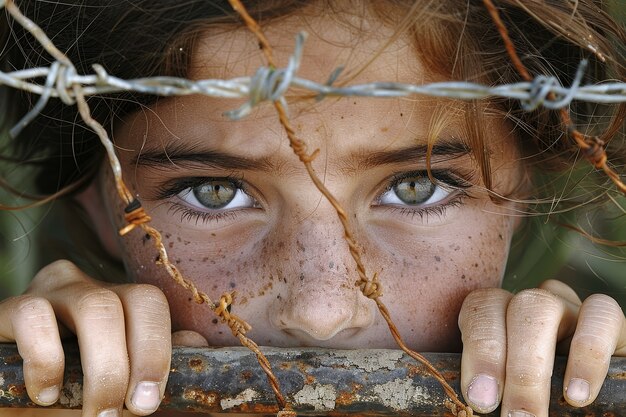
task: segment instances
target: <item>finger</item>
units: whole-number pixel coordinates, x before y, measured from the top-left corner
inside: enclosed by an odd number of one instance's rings
[[[610,359],[614,352],[618,343],[624,343],[625,336],[624,331],[624,315],[618,303],[610,297],[602,294],[597,294],[589,297],[584,301],[580,310],[577,327],[572,340],[564,380],[564,396],[568,403],[575,406],[584,406],[595,400],[606,376],[608,370]]]
[[[571,287],[560,281],[552,279],[550,279],[541,283],[538,287],[547,291],[551,293],[576,306],[579,306],[583,303],[578,295]]]
[[[568,355],[572,337],[576,328],[577,317],[582,301],[576,293],[571,287],[560,281],[551,279],[545,281],[537,287],[543,289],[559,297],[564,304],[565,312],[567,319],[561,321],[557,335],[557,344],[556,353],[562,355]]]
[[[502,402],[502,415],[512,417],[547,417],[550,394],[550,384],[559,328],[569,328],[575,320],[575,315],[561,298],[547,291],[539,289],[523,290],[512,298],[507,309],[507,357],[505,386]]]
[[[55,403],[58,399],[63,381],[64,355],[53,309],[49,302],[42,298],[26,295],[8,299],[0,303],[0,316],[9,320],[0,320],[0,342],[16,342],[19,354],[23,359],[24,380],[29,397],[37,404],[45,406]]]
[[[187,330],[182,330],[172,333],[172,345],[175,346],[198,347],[208,347],[209,343],[203,336],[196,332]]]
[[[128,384],[129,368],[126,344],[124,315],[121,302],[115,293],[102,287],[88,277],[73,264],[67,261],[58,261],[43,269],[37,274],[36,281],[46,280],[48,288],[43,285],[35,287],[40,291],[47,291],[46,295],[60,321],[77,335],[84,377],[83,382],[83,417],[120,417]]]
[[[125,313],[127,346],[130,362],[130,376],[126,398],[126,406],[132,413],[143,416],[154,412],[158,407],[163,397],[170,369],[171,353],[171,335],[170,314],[167,301],[163,293],[156,287],[149,285],[124,285],[111,288],[121,300]]]
[[[462,333],[463,349],[461,365],[461,388],[464,396],[469,405],[480,413],[487,413],[493,411],[498,406],[502,393],[502,388],[505,375],[506,353],[506,308],[512,296],[509,292],[499,289],[485,289],[472,292],[464,300],[459,317],[459,327]]]

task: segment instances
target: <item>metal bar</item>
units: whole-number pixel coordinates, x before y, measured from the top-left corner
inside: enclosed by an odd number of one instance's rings
[[[299,415],[364,416],[382,416],[389,415],[450,416],[444,406],[445,396],[437,381],[428,374],[424,368],[398,350],[348,350],[263,348],[275,371],[284,393]],[[170,376],[161,409],[208,413],[247,413],[259,415],[273,415],[277,409],[270,387],[253,354],[244,348],[180,348],[174,348]],[[550,410],[550,417],[614,417],[626,415],[626,358],[613,358],[605,382],[597,400],[589,406],[577,409],[566,404],[562,396],[562,387],[566,358],[558,357],[555,363]],[[36,407],[28,397],[23,380],[22,361],[14,344],[0,344],[0,407]],[[69,409],[82,407],[82,373],[76,344],[66,345],[66,369],[61,399],[52,407]],[[460,354],[431,354],[426,355],[458,391]],[[500,415],[498,411],[488,415],[495,417]]]

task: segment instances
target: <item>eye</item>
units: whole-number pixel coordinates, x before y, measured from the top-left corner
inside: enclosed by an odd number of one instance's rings
[[[390,188],[381,195],[378,200],[379,204],[383,205],[406,206],[425,206],[437,204],[448,197],[452,191],[446,190],[442,186],[432,183],[430,179],[426,176],[418,175],[413,175],[395,180],[392,184]]]
[[[242,189],[240,184],[235,181],[224,179],[207,179],[205,182],[185,189],[178,193],[178,197],[192,207],[204,210],[226,210],[255,207],[255,200]]]

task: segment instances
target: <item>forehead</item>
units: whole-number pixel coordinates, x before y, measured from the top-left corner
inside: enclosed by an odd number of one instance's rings
[[[386,81],[422,82],[425,74],[414,50],[414,44],[405,33],[396,37],[396,30],[364,10],[361,14],[340,13],[331,15],[311,12],[307,8],[301,13],[295,14],[264,24],[262,29],[269,40],[278,66],[286,66],[290,55],[294,52],[296,34],[303,31],[308,35],[304,47],[298,75],[321,83],[325,82],[333,71],[340,67],[344,69],[341,77],[356,82],[381,81],[380,77],[391,78]],[[237,28],[229,27],[215,28],[205,31],[196,43],[189,73],[190,78],[204,78],[208,75],[220,77],[251,75],[261,66],[267,65],[255,36],[243,26]]]
[[[420,61],[416,50],[419,40],[412,39],[406,32],[401,33],[375,16],[364,11],[359,14],[327,14],[306,8],[301,12],[262,25],[278,66],[285,66],[294,51],[296,34],[304,29],[308,34],[297,76],[323,84],[337,68],[344,68],[337,83],[346,85],[379,81],[421,84],[444,80],[440,75],[427,71]],[[439,129],[443,124],[433,123],[434,116],[445,120],[445,129],[435,137],[468,139],[467,118],[463,117],[464,103],[425,97],[387,99],[375,98],[326,98],[318,103],[309,92],[306,100],[292,88],[287,94],[290,112],[297,132],[308,143],[311,150],[317,147],[332,148],[333,155],[374,152],[394,145],[399,148],[426,142],[432,138],[433,125]],[[150,112],[142,113],[139,118],[147,120],[149,134],[130,133],[143,148],[145,136],[155,140],[154,148],[181,139],[191,144],[219,148],[259,157],[273,154],[286,143],[273,106],[266,103],[256,107],[252,114],[239,121],[229,120],[223,113],[243,105],[243,100],[224,99],[194,95],[159,100]],[[253,75],[258,68],[267,64],[256,38],[242,23],[241,27],[226,25],[208,27],[195,42],[187,75],[190,79],[227,79]],[[485,135],[491,147],[497,139],[511,149],[507,131]],[[502,119],[490,120],[489,130],[501,129]],[[136,127],[135,120],[129,125]]]

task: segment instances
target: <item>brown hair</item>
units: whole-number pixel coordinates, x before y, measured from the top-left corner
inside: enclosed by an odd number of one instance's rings
[[[101,64],[110,73],[125,79],[162,75],[185,76],[195,41],[210,25],[242,25],[239,18],[226,1],[188,0],[182,3],[165,0],[120,1],[103,3],[18,1],[18,7],[39,25],[76,66],[78,73],[91,73],[93,63]],[[583,83],[595,83],[611,78],[624,81],[626,73],[623,60],[626,37],[622,28],[592,0],[569,2],[556,0],[544,1],[501,0],[497,3],[518,53],[531,73],[555,76],[565,86],[570,85],[582,57],[591,60]],[[398,34],[407,31],[416,39],[416,50],[428,70],[447,79],[497,84],[518,82],[520,78],[504,49],[499,33],[481,2],[408,0],[366,2],[369,11],[398,28]],[[17,137],[4,148],[4,156],[10,160],[35,166],[37,170],[36,190],[43,195],[49,195],[80,181],[88,182],[99,168],[103,153],[98,140],[76,115],[76,109],[53,99],[41,114]],[[585,163],[579,164],[580,150],[568,137],[556,112],[540,108],[531,112],[523,111],[518,102],[500,99],[486,103],[470,102],[462,104],[469,128],[466,137],[488,189],[491,185],[491,170],[480,123],[485,107],[508,118],[515,126],[518,147],[526,164],[533,197],[537,202],[563,191],[559,183],[536,174],[565,171],[578,164],[589,176],[594,169]],[[626,159],[626,148],[622,147],[626,105],[602,106],[574,101],[570,109],[575,124],[587,133],[597,135],[608,144],[607,152],[612,163],[621,167]],[[32,37],[8,19],[1,34],[5,39],[0,60],[4,70],[46,66],[51,62]],[[105,97],[91,97],[89,101],[94,117],[110,130],[117,120],[154,101],[155,97],[126,92]],[[246,7],[262,25],[312,4],[303,0],[244,1]],[[4,117],[4,128],[9,127],[16,117],[26,112],[37,98],[23,92],[11,91],[12,117]],[[320,10],[345,13],[353,8],[347,2],[324,0]],[[597,175],[593,192],[585,188],[581,198],[592,200],[596,194],[604,192],[605,177]],[[397,13],[399,5],[410,12]]]

